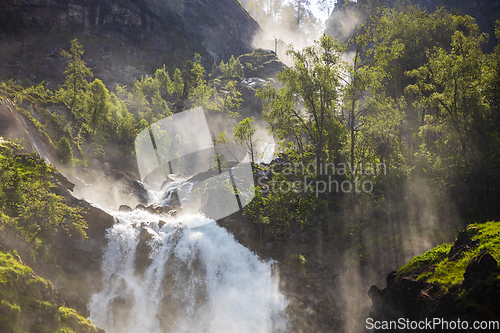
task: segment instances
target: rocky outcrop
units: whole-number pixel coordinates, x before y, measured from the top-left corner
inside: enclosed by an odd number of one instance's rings
[[[47,277],[53,282],[65,299],[68,304],[77,309],[82,313],[87,313],[86,305],[89,301],[91,296],[99,291],[101,286],[101,267],[104,250],[107,245],[106,230],[114,225],[114,217],[110,215],[86,201],[73,197],[65,187],[55,179],[51,179],[54,185],[53,192],[64,197],[67,205],[81,207],[83,216],[88,226],[86,230],[87,239],[83,239],[78,236],[71,236],[67,233],[61,230],[56,235],[56,239],[52,245],[52,251],[55,256],[55,260],[59,273]]]
[[[470,325],[468,332],[482,332],[471,327],[474,321],[498,321],[500,310],[500,289],[498,285],[499,268],[498,263],[488,251],[479,254],[470,261],[463,275],[463,281],[444,290],[438,284],[426,282],[423,276],[434,271],[436,266],[422,267],[411,273],[404,274],[397,279],[393,271],[387,278],[387,287],[383,289],[373,285],[368,292],[373,304],[368,316],[373,322],[379,322],[382,329],[374,329],[373,332],[404,332],[417,330],[408,330],[384,329],[382,323],[392,321],[396,322],[401,318],[415,322],[426,321],[431,321],[435,318],[449,322],[458,320],[467,321]],[[476,248],[479,244],[464,231],[459,236],[445,259],[448,262],[455,261],[464,256],[468,250]],[[418,330],[419,332],[426,332],[445,331],[440,326]]]
[[[244,73],[245,77],[257,77],[265,79],[272,77],[276,77],[276,73],[283,71],[286,67],[279,59],[277,55],[273,51],[269,50],[261,49],[256,49],[251,53],[242,55],[239,58],[240,63],[243,65]]]

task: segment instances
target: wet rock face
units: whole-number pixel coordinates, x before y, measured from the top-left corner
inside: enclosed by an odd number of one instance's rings
[[[176,3],[183,23],[183,27],[190,39],[194,41],[200,41],[205,49],[216,62],[224,58],[228,58],[230,54],[242,54],[250,51],[253,37],[261,29],[258,25],[236,0],[182,0],[180,1],[169,1]]]
[[[17,22],[25,22],[20,26],[25,27],[34,32],[45,31],[64,31],[93,30],[98,27],[121,32],[129,38],[143,39],[152,34],[161,36],[168,32],[175,32],[184,36],[189,43],[202,46],[215,62],[229,58],[231,54],[242,54],[250,51],[253,37],[260,29],[258,25],[241,6],[236,0],[110,0],[106,1],[96,0],[25,0],[23,1],[10,1],[1,5],[0,8],[16,16]],[[173,49],[183,45],[170,45]]]
[[[56,239],[52,245],[52,251],[56,260],[58,271],[62,276],[47,276],[56,286],[59,291],[64,295],[66,304],[75,308],[82,313],[87,313],[86,305],[93,294],[99,291],[101,284],[101,268],[103,253],[108,241],[106,237],[106,230],[114,225],[115,221],[113,217],[102,210],[95,207],[86,201],[73,197],[66,187],[61,184],[57,179],[51,179],[54,186],[51,190],[64,198],[68,206],[79,207],[82,209],[82,215],[87,223],[88,227],[86,230],[87,240],[77,236],[71,236],[67,233],[61,230],[56,234]]]

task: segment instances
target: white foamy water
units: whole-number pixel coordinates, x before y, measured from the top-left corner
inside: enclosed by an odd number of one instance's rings
[[[287,304],[278,289],[278,283],[272,273],[272,263],[263,262],[253,253],[237,242],[229,232],[201,215],[183,215],[173,218],[161,218],[143,211],[133,211],[128,213],[113,213],[117,223],[107,231],[108,246],[105,251],[102,269],[103,279],[103,290],[93,296],[88,306],[92,322],[109,333],[158,333],[169,332],[244,333],[287,332],[287,322],[285,311]]]

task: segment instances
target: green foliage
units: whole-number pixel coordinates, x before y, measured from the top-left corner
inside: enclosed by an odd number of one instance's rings
[[[405,275],[418,270],[429,266],[438,263],[446,258],[451,248],[451,244],[442,244],[427,252],[422,255],[415,257],[409,262],[399,269],[398,276]]]
[[[208,84],[204,82],[200,82],[190,93],[188,102],[194,107],[202,106],[205,111],[220,111],[222,101],[215,88]]]
[[[479,240],[479,246],[464,251],[458,259],[452,261],[448,260],[448,253],[451,249],[451,245],[447,244],[440,245],[420,256],[414,258],[399,270],[398,276],[405,275],[414,272],[419,269],[425,269],[432,265],[436,268],[420,278],[422,280],[437,284],[446,290],[453,285],[460,284],[463,280],[465,271],[472,259],[484,253],[489,252],[497,261],[500,260],[500,222],[488,222],[483,224],[472,224],[465,230],[472,238]]]
[[[159,92],[156,92],[152,100],[152,107],[154,111],[156,111],[162,115],[166,117],[173,115],[167,103],[161,96]]]
[[[248,154],[250,154],[252,164],[254,164],[254,160],[256,152],[255,153],[254,145],[255,141],[254,136],[255,132],[254,119],[253,117],[249,118],[246,118],[240,121],[236,127],[234,137],[237,143],[241,144]]]
[[[88,84],[87,77],[92,77],[93,75],[90,69],[86,66],[86,62],[82,58],[84,52],[83,47],[79,44],[77,39],[72,40],[69,52],[66,50],[61,51],[62,56],[68,59],[68,65],[64,73],[66,77],[62,90],[58,93],[61,101],[65,102],[72,111],[75,109],[78,110],[83,106],[85,94],[88,88]]]
[[[228,63],[224,63],[222,59],[219,68],[223,78],[228,79],[239,78],[240,80],[243,75],[244,75],[243,71],[243,67],[239,59],[234,58],[233,54]]]
[[[172,90],[171,90],[173,95],[179,98],[181,98],[183,93],[183,86],[184,88],[182,77],[182,73],[180,69],[176,68],[174,72],[173,80],[172,85]]]
[[[295,65],[278,74],[278,78],[283,84],[283,88],[276,88],[270,85],[261,89],[258,96],[264,100],[264,119],[269,122],[272,132],[279,140],[291,137],[300,151],[314,150],[318,162],[325,157],[327,142],[327,128],[336,127],[338,108],[338,95],[340,86],[339,77],[340,72],[344,65],[341,54],[343,48],[329,36],[324,35],[314,46],[304,48],[301,52],[292,49],[287,52],[295,61]]]
[[[67,307],[59,301],[51,283],[41,278],[34,276],[31,268],[22,264],[18,255],[0,251],[0,293],[1,297],[0,308],[0,331],[6,332],[98,332],[98,329],[74,310]]]
[[[292,266],[303,275],[306,275],[306,269],[305,265],[307,261],[303,254],[297,253],[296,254],[288,255],[286,259],[285,258],[285,263],[286,263]]]
[[[109,107],[110,97],[109,92],[101,80],[95,79],[90,85],[90,92],[89,101],[87,107],[89,111],[91,131],[97,133],[107,119],[109,111]]]
[[[498,150],[500,146],[498,107],[500,99],[500,46],[489,56],[481,50],[487,36],[480,34],[473,18],[453,14],[442,9],[429,13],[418,8],[401,5],[395,9],[381,9],[368,18],[352,40],[342,44],[324,35],[314,46],[298,51],[292,48],[288,53],[295,64],[278,75],[278,83],[270,82],[256,93],[264,102],[263,118],[268,122],[272,133],[279,141],[281,157],[293,165],[306,165],[310,163],[345,163],[349,172],[335,175],[337,181],[370,182],[371,192],[331,192],[314,199],[298,193],[266,193],[261,201],[271,226],[279,225],[290,231],[306,216],[305,221],[324,231],[322,237],[337,237],[329,232],[335,227],[351,237],[347,241],[358,259],[371,255],[365,247],[367,230],[374,233],[370,239],[381,239],[390,235],[391,242],[385,242],[392,252],[399,242],[410,241],[397,225],[397,221],[412,220],[413,203],[410,198],[423,196],[412,192],[428,187],[433,195],[433,210],[442,219],[454,223],[449,217],[450,193],[462,216],[469,218],[480,216],[497,217],[500,213],[496,204],[498,200]],[[384,166],[381,174],[366,173],[359,167],[368,164]],[[293,175],[274,175],[272,181],[294,181]],[[253,56],[245,55],[240,58],[247,68]],[[321,181],[328,179],[328,175],[316,174],[310,178]],[[272,205],[280,207],[282,212],[274,212]],[[414,188],[408,184],[425,184]]]
[[[53,236],[52,235],[59,227],[70,235],[74,233],[81,237],[86,237],[85,229],[87,228],[86,223],[81,216],[82,210],[78,208],[71,207],[66,205],[63,198],[42,188],[36,187],[25,193],[22,204],[18,204],[18,218],[17,227],[22,229],[22,233],[26,236],[31,236],[31,243],[38,238],[46,242],[50,242]]]
[[[423,111],[424,122],[421,133],[425,141],[425,137],[430,131],[444,136],[445,146],[437,145],[439,154],[443,148],[448,152],[456,151],[461,153],[462,163],[467,164],[475,149],[471,139],[474,130],[483,128],[483,118],[486,106],[481,95],[481,80],[484,57],[480,48],[482,43],[486,39],[484,35],[479,35],[479,31],[472,18],[468,17],[455,17],[456,24],[463,27],[466,31],[457,31],[452,35],[451,48],[450,52],[440,47],[428,51],[429,63],[409,73],[410,76],[417,79],[416,85],[410,85],[406,90],[416,92],[419,97],[417,103]]]
[[[168,70],[167,72],[164,64],[163,67],[156,70],[155,75],[155,80],[158,86],[157,88],[162,98],[164,98],[170,94],[172,94],[172,82],[169,75]]]
[[[236,83],[233,81],[229,81],[225,87],[223,100],[223,113],[230,117],[234,117],[241,106],[241,103],[243,100],[240,92],[236,90]]]
[[[9,218],[2,218],[2,223],[7,223],[15,228],[31,244],[37,245],[36,241],[43,243],[50,243],[53,239],[53,235],[60,229],[71,235],[76,234],[81,237],[86,238],[85,230],[87,226],[81,215],[82,208],[66,206],[64,198],[51,192],[50,189],[53,185],[49,182],[50,176],[55,176],[53,167],[38,159],[26,154],[13,154],[11,145],[2,141],[0,156],[0,174],[2,178],[0,185],[0,208]]]
[[[56,147],[58,151],[61,164],[65,164],[72,163],[73,159],[73,153],[72,148],[67,138],[63,136],[58,142]]]

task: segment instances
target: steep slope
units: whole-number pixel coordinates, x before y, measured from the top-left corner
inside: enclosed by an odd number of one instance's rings
[[[252,36],[261,29],[236,0],[186,0],[182,1],[166,0],[114,0],[106,1],[84,0],[35,0],[15,1],[11,0],[0,3],[0,43],[2,47],[0,59],[4,65],[0,68],[0,74],[8,78],[26,78],[35,82],[56,80],[64,62],[59,55],[60,50],[65,48],[69,40],[75,37],[83,39],[88,58],[88,62],[94,72],[106,82],[124,82],[145,72],[150,72],[164,63],[169,67],[181,64],[195,52],[202,54],[205,63],[209,64],[251,51]]]
[[[0,330],[5,333],[26,332],[105,332],[98,329],[74,310],[65,306],[60,297],[55,291],[51,283],[35,275],[31,268],[23,264],[18,255],[6,252],[0,250],[0,295],[2,299],[0,306]]]

